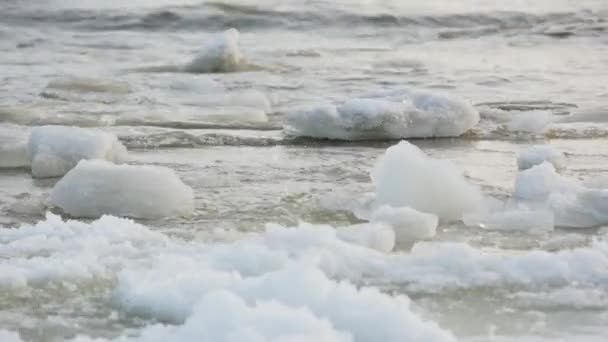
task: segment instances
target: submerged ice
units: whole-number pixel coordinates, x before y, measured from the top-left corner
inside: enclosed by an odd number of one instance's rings
[[[447,137],[460,136],[479,122],[479,113],[472,105],[460,99],[444,94],[425,92],[406,92],[400,95],[381,98],[351,99],[338,106],[330,105],[321,106],[316,108],[288,112],[286,132],[291,135],[308,137],[347,140]]]

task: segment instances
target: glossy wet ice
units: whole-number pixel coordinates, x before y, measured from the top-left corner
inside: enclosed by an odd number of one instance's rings
[[[51,124],[97,127],[116,134],[129,150],[128,163],[170,166],[195,193],[195,209],[193,217],[138,221],[169,238],[168,247],[158,247],[160,237],[134,234],[119,237],[137,247],[91,247],[93,257],[109,267],[85,277],[64,263],[71,258],[87,260],[78,239],[65,244],[66,257],[47,250],[55,242],[32,239],[24,254],[42,256],[43,272],[17,257],[21,251],[8,246],[8,232],[0,233],[0,264],[7,280],[0,277],[0,330],[18,331],[25,341],[59,341],[79,335],[109,338],[137,334],[145,328],[165,319],[117,304],[120,271],[135,272],[142,262],[162,276],[162,268],[155,266],[154,254],[170,259],[176,253],[190,254],[193,264],[211,259],[199,255],[227,241],[246,239],[249,232],[263,232],[267,223],[296,226],[301,222],[342,226],[362,222],[352,212],[374,188],[369,175],[379,156],[397,141],[341,142],[295,138],[282,133],[286,113],[293,109],[389,91],[416,88],[446,91],[470,100],[481,113],[481,122],[463,137],[413,142],[432,157],[452,160],[487,197],[505,200],[512,194],[517,171],[517,153],[530,145],[548,143],[567,153],[566,177],[584,180],[605,176],[608,151],[607,50],[608,7],[601,1],[552,1],[496,3],[487,1],[425,2],[252,2],[202,3],[195,1],[76,2],[60,1],[6,2],[0,5],[0,143],[3,147],[26,140],[32,125]],[[331,279],[348,279],[357,285],[370,285],[390,294],[406,293],[413,302],[413,311],[463,340],[505,339],[602,341],[608,317],[605,247],[593,245],[606,234],[603,228],[557,229],[545,234],[487,230],[458,223],[441,224],[432,243],[451,242],[465,243],[482,256],[470,265],[460,246],[429,262],[409,257],[409,245],[397,245],[398,262],[370,255],[370,259],[387,266],[380,274],[358,264],[365,276],[328,272]],[[46,219],[49,192],[58,179],[33,179],[27,167],[0,168],[0,225],[11,229]],[[182,65],[190,61],[211,34],[234,26],[241,31],[242,52],[256,70],[225,74],[157,73],[147,67]],[[532,132],[517,131],[535,118],[549,111],[551,123]],[[11,283],[14,267],[30,272],[25,287]],[[183,260],[173,274],[181,280],[197,269]],[[558,253],[578,249],[588,263]],[[427,280],[423,274],[440,276],[453,270],[454,279]],[[540,251],[554,253],[545,259],[522,259]],[[487,274],[476,274],[472,265],[482,265]],[[421,276],[406,276],[419,266]],[[526,124],[513,125],[516,115]],[[541,276],[553,271],[560,276]],[[116,259],[105,260],[115,251]]]

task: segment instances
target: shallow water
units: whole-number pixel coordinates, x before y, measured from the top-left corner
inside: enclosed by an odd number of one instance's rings
[[[363,222],[352,213],[374,189],[369,173],[380,155],[397,141],[344,142],[291,137],[283,132],[286,113],[303,106],[341,102],[354,97],[415,88],[446,91],[472,102],[481,114],[481,122],[463,137],[412,141],[430,156],[453,161],[487,198],[506,200],[511,196],[517,171],[516,154],[528,145],[549,143],[567,154],[565,176],[586,181],[606,175],[608,147],[608,5],[603,1],[514,1],[499,3],[484,0],[432,1],[160,1],[2,1],[0,11],[0,147],[26,142],[31,126],[54,124],[94,127],[116,134],[129,151],[128,163],[168,166],[196,193],[193,217],[137,221],[148,228],[121,221],[92,223],[103,228],[64,233],[68,223],[41,223],[54,229],[41,233],[29,231],[27,225],[46,220],[49,193],[57,179],[33,180],[28,169],[0,160],[0,227],[0,263],[0,330],[19,332],[24,341],[60,341],[80,336],[111,338],[140,335],[159,321],[179,326],[202,295],[197,291],[209,282],[224,283],[206,273],[199,280],[188,278],[208,264],[245,274],[281,269],[265,257],[293,268],[286,260],[301,253],[297,242],[310,243],[311,259],[332,260],[319,266],[331,282],[341,279],[379,289],[385,294],[409,296],[414,313],[463,341],[544,340],[601,341],[608,332],[608,259],[604,227],[554,230],[541,235],[467,227],[461,222],[440,225],[437,236],[424,246],[398,245],[396,251],[385,256],[342,247],[324,240],[317,245],[300,235],[282,245],[264,228],[268,222],[291,227],[303,222],[338,227]],[[234,27],[240,30],[242,51],[252,69],[237,73],[197,74],[176,71],[191,59],[213,33]],[[514,116],[527,123],[548,113],[550,124],[532,132],[518,131]],[[228,289],[253,302],[269,297]],[[361,323],[338,327],[340,331],[356,331],[356,325],[375,325],[364,318]],[[380,334],[370,339],[355,332],[353,341],[383,340]],[[331,317],[331,309],[315,308],[317,317]],[[173,335],[173,341],[188,341],[186,333]],[[375,317],[384,323],[392,310]],[[171,276],[176,282],[153,286]],[[163,265],[160,259],[175,260],[175,265]],[[11,234],[24,234],[16,245]],[[345,299],[343,305],[360,305]]]

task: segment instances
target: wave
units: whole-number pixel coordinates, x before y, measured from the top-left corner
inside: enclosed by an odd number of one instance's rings
[[[523,12],[503,11],[429,15],[414,15],[398,13],[362,14],[338,9],[316,8],[310,5],[307,10],[279,10],[257,6],[230,4],[219,2],[208,2],[195,6],[182,6],[166,7],[161,9],[132,11],[114,9],[102,11],[87,9],[39,10],[34,11],[17,10],[0,21],[18,25],[33,24],[43,25],[54,24],[89,30],[142,30],[146,31],[211,30],[221,30],[233,27],[241,29],[259,29],[279,27],[285,29],[293,29],[333,27],[351,28],[354,24],[357,27],[412,28],[422,28],[437,29],[437,38],[446,39],[494,34],[523,32],[557,38],[565,38],[578,35],[599,35],[608,30],[608,11],[592,11],[558,12],[539,14],[534,14]]]

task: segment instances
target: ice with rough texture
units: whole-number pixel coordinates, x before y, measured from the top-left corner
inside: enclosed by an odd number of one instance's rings
[[[545,162],[549,162],[558,170],[564,169],[566,166],[566,158],[565,154],[553,146],[547,145],[536,145],[525,149],[519,153],[517,161],[519,170],[523,170],[528,169],[534,166],[539,165]]]
[[[39,178],[56,177],[62,176],[75,166],[79,161],[89,159],[101,159],[113,162],[122,162],[127,154],[126,149],[118,140],[114,134],[103,132],[97,130],[60,126],[42,126],[33,128],[29,140],[29,152],[31,159],[31,165],[32,175]]]
[[[463,175],[451,161],[435,159],[427,155],[417,147],[405,141],[403,141],[387,149],[384,155],[380,157],[372,171],[371,177],[376,187],[376,201],[378,205],[388,205],[396,208],[403,207],[409,207],[422,212],[435,214],[442,220],[447,221],[460,220],[465,213],[478,211],[483,205],[482,196],[477,188],[467,182]]]
[[[306,110],[299,110],[288,113],[287,120],[286,132],[293,135],[317,138],[324,138],[346,140],[381,139],[446,137],[460,136],[479,122],[479,113],[472,105],[460,99],[448,95],[426,92],[409,92],[396,97],[380,98],[352,99],[338,106],[328,105]]]
[[[242,55],[238,44],[240,32],[232,27],[231,29],[217,34],[206,44],[195,58],[184,67],[184,71],[195,73],[207,73],[230,72],[239,71],[245,63],[244,57]]]
[[[173,325],[158,324],[145,326],[133,337],[120,337],[114,341],[230,341],[234,338],[259,341],[296,340],[344,341],[454,341],[454,337],[434,323],[423,320],[411,310],[407,296],[385,294],[376,289],[356,286],[346,281],[332,280],[323,269],[335,265],[342,274],[359,263],[348,265],[348,254],[380,259],[383,254],[359,245],[345,242],[336,235],[336,230],[329,226],[316,227],[304,225],[299,230],[275,226],[258,236],[251,234],[236,242],[206,246],[172,240],[129,220],[107,216],[93,222],[62,221],[60,217],[48,214],[46,221],[16,229],[0,229],[0,254],[5,257],[0,264],[0,286],[34,287],[54,284],[63,285],[113,280],[110,284],[116,284],[113,297],[116,308],[128,314],[152,317]],[[76,341],[92,341],[86,337],[79,337]]]
[[[600,236],[587,246],[555,252],[538,250],[524,251],[493,250],[489,251],[463,243],[418,242],[409,253],[383,253],[341,239],[334,227],[303,224],[294,229],[270,224],[264,233],[245,234],[235,241],[210,245],[174,240],[129,220],[109,216],[93,222],[65,221],[50,214],[45,221],[15,229],[0,229],[0,287],[7,290],[16,287],[34,287],[58,284],[68,285],[101,281],[113,287],[113,304],[120,313],[156,319],[165,323],[146,326],[114,341],[220,341],[252,336],[261,341],[302,337],[306,340],[361,341],[453,341],[454,337],[434,323],[423,320],[411,308],[407,296],[386,294],[376,289],[357,285],[389,282],[416,293],[433,293],[461,289],[515,286],[526,292],[548,291],[576,284],[579,288],[598,289],[607,281],[608,245],[605,236]],[[91,341],[83,336],[79,341]]]
[[[106,161],[96,160],[83,160],[57,183],[50,194],[50,202],[68,214],[77,217],[99,217],[105,214],[138,218],[157,218],[171,216],[188,216],[192,214],[194,205],[192,189],[183,183],[173,170],[164,167],[156,166],[115,165]]]
[[[390,296],[371,288],[358,289],[350,283],[331,280],[312,263],[289,262],[279,269],[254,277],[244,277],[212,269],[194,271],[195,263],[178,267],[179,258],[161,265],[153,270],[135,270],[129,273],[124,272],[119,279],[120,284],[116,295],[121,302],[137,312],[147,314],[170,310],[176,305],[187,314],[184,324],[176,327],[154,326],[145,328],[137,341],[165,341],[169,340],[190,341],[233,341],[231,338],[256,336],[256,341],[298,340],[343,341],[454,341],[453,336],[433,323],[424,321],[411,311],[409,298],[402,296]],[[146,282],[137,281],[137,277],[142,277]],[[180,276],[171,276],[176,271]],[[248,335],[243,335],[243,330],[248,331]]]
[[[44,286],[51,284],[63,284],[111,278],[114,270],[135,261],[147,251],[158,252],[159,248],[165,247],[169,242],[168,238],[130,220],[106,216],[90,223],[75,220],[63,221],[59,216],[47,214],[46,219],[34,225],[24,225],[16,229],[0,229],[0,255],[6,258],[0,262],[0,288],[12,288]]]
[[[156,317],[164,321],[182,322],[187,319],[197,298],[211,289],[233,290],[241,284],[255,283],[273,275],[284,274],[291,265],[292,273],[304,274],[306,270],[318,268],[329,278],[348,279],[353,282],[388,281],[395,284],[402,284],[412,291],[430,292],[461,288],[516,285],[532,290],[577,283],[581,286],[590,286],[608,281],[608,243],[605,236],[599,236],[590,245],[553,252],[534,250],[514,253],[510,251],[488,251],[462,243],[434,242],[418,242],[409,253],[399,252],[388,254],[342,240],[333,227],[304,224],[294,228],[270,224],[262,234],[247,234],[237,241],[215,244],[211,246],[181,243],[129,220],[106,216],[90,223],[75,221],[63,222],[58,216],[48,215],[47,220],[34,225],[25,225],[17,229],[0,229],[0,254],[4,257],[0,265],[0,286],[24,286],[51,283],[66,283],[99,279],[111,279],[122,269],[117,286],[116,299],[121,308],[130,312]],[[306,293],[322,288],[315,286],[293,289],[293,284],[305,286],[290,274],[290,286],[273,286],[268,296],[281,296],[280,289]]]
[[[428,239],[435,236],[438,223],[438,217],[433,214],[423,213],[408,207],[395,208],[385,205],[374,211],[371,216],[371,222],[381,222],[389,225],[394,229],[397,243],[409,243],[424,239]]]

